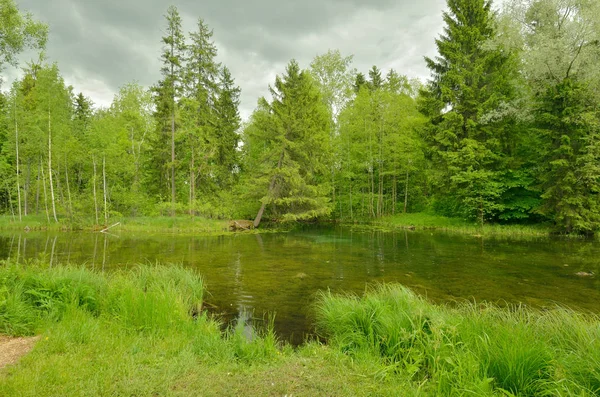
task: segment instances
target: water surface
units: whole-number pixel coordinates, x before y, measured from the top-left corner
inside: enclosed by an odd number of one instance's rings
[[[203,276],[210,294],[206,299],[210,306],[227,320],[253,312],[255,318],[262,318],[265,313],[275,313],[275,328],[281,337],[296,344],[311,332],[312,303],[318,291],[362,293],[368,285],[384,282],[399,282],[437,302],[471,299],[492,301],[500,304],[519,303],[540,307],[558,304],[585,311],[600,313],[600,280],[596,277],[579,278],[575,273],[581,271],[600,273],[600,246],[593,241],[540,238],[523,240],[502,238],[485,238],[452,234],[408,231],[390,232],[357,232],[347,228],[313,228],[278,234],[241,234],[213,237],[198,237],[173,234],[149,234],[114,231],[111,235],[96,233],[38,233],[0,234],[0,257],[21,261],[44,258],[52,267],[62,263],[84,264],[90,268],[106,271],[139,263],[179,263],[196,270]]]

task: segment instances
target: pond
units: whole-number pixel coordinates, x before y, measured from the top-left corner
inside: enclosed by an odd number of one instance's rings
[[[226,320],[250,316],[256,321],[265,318],[265,313],[275,313],[275,330],[281,338],[296,345],[312,332],[312,307],[316,294],[321,291],[362,293],[371,284],[396,282],[401,283],[436,302],[450,302],[463,299],[485,300],[500,304],[517,303],[540,307],[558,304],[580,310],[600,313],[600,277],[577,277],[579,271],[600,273],[600,245],[595,241],[541,238],[527,239],[493,238],[431,232],[400,231],[394,232],[364,232],[342,227],[312,227],[285,233],[245,234],[211,237],[132,233],[117,230],[109,235],[98,233],[42,233],[0,234],[0,257],[21,261],[43,259],[53,266],[66,263],[81,264],[98,270],[107,271],[140,263],[179,263],[196,270],[204,277],[209,294],[206,299],[208,306]]]

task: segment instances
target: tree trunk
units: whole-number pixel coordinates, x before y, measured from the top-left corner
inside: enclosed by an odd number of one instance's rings
[[[256,229],[258,227],[260,223],[266,207],[266,203],[263,202],[259,211],[255,219],[253,224]],[[277,177],[277,172],[272,178],[270,182],[270,184],[268,192],[268,196],[269,198],[272,194],[273,190],[274,189]],[[285,153],[285,150],[283,150],[280,156],[280,158],[278,162],[277,170],[281,169]]]
[[[23,197],[24,201],[24,215],[27,216],[29,212],[28,197],[30,188],[31,170],[31,160],[32,159],[28,158],[27,167],[27,174],[24,189],[24,193]]]
[[[67,189],[68,205],[68,209],[69,217],[72,223],[73,218],[72,207],[71,193],[70,190],[69,179],[68,168],[67,157],[65,154],[65,169],[66,185]]]
[[[38,172],[36,176],[36,215],[39,215],[39,206],[40,186],[40,178],[42,167],[41,160],[39,165]]]
[[[173,91],[172,103],[171,132],[171,205],[171,216],[175,216],[176,187],[175,180],[175,108],[176,104],[175,97],[175,74],[174,65],[173,61],[170,61],[170,76],[172,77]],[[175,40],[173,35],[170,36],[172,40],[170,46],[170,50],[171,60],[175,59],[174,55],[175,47]]]
[[[383,199],[383,183],[384,179],[383,174],[383,151],[384,119],[382,116],[379,130],[378,145],[378,186],[377,217],[382,217],[384,212]]]
[[[13,223],[15,220],[15,215],[12,201],[11,194],[10,190],[9,189],[7,185],[6,188],[9,204],[11,212]]]
[[[397,202],[397,180],[396,171],[398,170],[395,170],[394,173],[393,181],[392,194],[392,215],[395,215]]]
[[[189,208],[189,212],[190,216],[194,216],[193,203],[195,198],[194,173],[194,165],[195,167],[194,160],[195,162],[194,156],[194,152],[193,147],[191,153],[190,175],[190,187]]]
[[[48,157],[49,179],[51,196],[53,216],[56,223],[58,223],[56,212],[55,200],[52,173],[52,150],[51,127],[51,114],[49,109],[48,114]]]
[[[105,225],[108,226],[108,219],[107,200],[107,186],[106,182],[105,161],[105,156],[103,156],[103,186],[104,206],[104,211]]]
[[[349,190],[350,208],[350,219],[353,220],[353,208],[352,191],[352,183],[350,183]]]
[[[371,217],[374,218],[376,217],[375,212],[374,198],[375,194],[374,170],[374,165],[375,164],[371,163],[370,177],[371,181],[370,185],[370,195],[369,210],[371,214]]]
[[[98,204],[97,197],[96,181],[97,177],[96,163],[95,160],[95,156],[93,156],[93,190],[95,214],[96,225],[99,225]]]
[[[405,213],[407,212],[408,194],[409,174],[409,169],[408,166],[406,172],[405,187],[405,191],[404,204],[403,213]]]
[[[50,219],[48,207],[47,198],[47,193],[45,175],[42,162],[42,160],[40,157],[40,166],[42,174],[42,179],[44,198],[45,211],[47,218],[47,222],[50,223]]]
[[[483,228],[484,222],[484,209],[483,198],[480,194],[480,224],[481,228]]]
[[[172,205],[171,212],[171,216],[175,216],[176,187],[175,180],[175,113],[173,109],[171,131],[171,201]]]
[[[15,135],[16,139],[15,143],[16,153],[16,175],[18,203],[18,209],[19,221],[22,221],[21,204],[20,179],[20,174],[19,161],[20,163],[19,154],[19,142],[18,125],[16,109],[16,96],[15,101],[14,107],[15,113]]]
[[[63,187],[61,184],[60,169],[60,160],[56,165],[57,167],[56,186],[58,193],[59,198],[61,203],[65,203],[66,202],[64,194]]]

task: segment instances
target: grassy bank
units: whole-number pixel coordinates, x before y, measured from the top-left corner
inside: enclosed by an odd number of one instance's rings
[[[113,395],[160,396],[283,395],[305,396],[423,395],[593,395],[600,390],[600,330],[597,320],[563,310],[540,313],[523,309],[503,310],[483,305],[466,304],[457,308],[432,305],[401,286],[378,287],[363,297],[321,294],[314,306],[318,330],[328,343],[309,342],[295,350],[279,342],[271,330],[258,332],[241,323],[222,334],[220,323],[202,312],[203,282],[196,274],[178,267],[148,266],[107,275],[76,268],[52,268],[3,264],[0,268],[0,333],[12,335],[42,335],[36,347],[16,365],[0,370],[0,395],[41,396]]]
[[[26,230],[71,231],[75,230],[98,231],[108,227],[110,232],[124,231],[133,232],[161,233],[166,232],[188,234],[224,234],[229,232],[228,221],[202,218],[202,217],[181,216],[133,217],[117,217],[109,219],[108,224],[97,225],[94,218],[79,218],[72,221],[66,218],[59,218],[59,222],[49,221],[43,216],[30,215],[19,220],[9,216],[0,216],[0,230]]]
[[[551,229],[547,226],[542,224],[536,225],[511,225],[489,224],[480,225],[460,218],[450,218],[442,216],[423,213],[409,213],[392,216],[384,217],[364,225],[351,225],[351,227],[385,231],[389,231],[401,229],[428,230],[436,230],[457,233],[481,236],[534,237],[545,237],[550,235]]]
[[[251,331],[242,323],[222,334],[220,323],[201,312],[203,289],[202,280],[191,272],[177,267],[140,267],[134,270],[107,275],[76,268],[52,268],[28,267],[3,264],[0,270],[0,333],[12,335],[42,335],[36,347],[15,366],[0,371],[0,395],[39,396],[117,395],[155,396],[291,395],[362,395],[376,392],[391,395],[399,383],[394,379],[384,382],[362,375],[370,370],[370,362],[355,363],[344,354],[313,342],[295,351],[279,342],[272,331]]]
[[[82,218],[72,221],[66,218],[59,218],[58,222],[48,221],[45,216],[38,216],[34,215],[23,217],[21,221],[10,216],[0,216],[0,230],[13,231],[52,231],[56,232],[63,231],[100,231],[104,229],[110,233],[129,232],[190,234],[207,236],[214,235],[225,235],[233,233],[229,228],[230,220],[209,219],[197,216],[181,215],[176,216],[132,217],[112,217],[107,224],[98,225],[93,218]],[[263,222],[259,229],[241,230],[245,233],[259,233],[282,232],[290,230],[295,225],[270,224]]]

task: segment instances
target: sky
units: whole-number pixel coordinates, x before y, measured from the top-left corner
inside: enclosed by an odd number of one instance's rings
[[[243,118],[247,118],[255,107],[259,97],[268,95],[268,87],[291,59],[295,59],[306,69],[314,57],[331,49],[339,49],[344,56],[354,55],[354,68],[366,74],[374,64],[385,72],[391,68],[411,78],[427,79],[430,75],[423,58],[436,55],[435,39],[443,32],[442,12],[445,8],[445,0],[217,0],[179,0],[172,2],[156,0],[15,0],[21,11],[30,11],[35,18],[49,24],[50,34],[46,54],[50,62],[57,62],[66,83],[91,98],[97,106],[109,106],[118,88],[134,80],[148,88],[160,79],[161,38],[166,26],[164,15],[169,5],[176,5],[183,19],[184,30],[188,32],[195,29],[198,18],[202,18],[214,32],[213,38],[219,50],[218,60],[228,67],[242,91],[240,111]],[[8,82],[20,74],[19,69],[8,68],[5,72]],[[38,57],[28,51],[21,56],[22,64]]]

